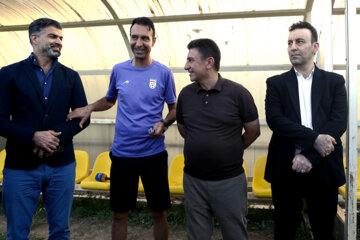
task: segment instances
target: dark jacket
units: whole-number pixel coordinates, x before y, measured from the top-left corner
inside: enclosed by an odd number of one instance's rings
[[[347,101],[344,78],[340,75],[332,72],[327,72],[315,67],[313,78],[311,93],[312,117],[313,130],[301,125],[300,109],[297,78],[294,69],[279,75],[267,79],[267,88],[265,104],[266,118],[268,125],[273,132],[269,145],[267,163],[265,173],[265,179],[270,182],[279,181],[286,181],[290,174],[295,174],[291,169],[296,147],[303,149],[301,153],[310,160],[313,166],[312,170],[319,174],[319,178],[326,184],[330,186],[342,186],[345,182],[345,178],[343,162],[343,150],[340,138],[346,130],[347,124]],[[334,152],[323,159],[312,146],[319,134],[328,134],[335,138],[337,143]]]
[[[72,140],[73,136],[82,130],[79,126],[79,120],[74,120],[69,122],[65,122],[69,110],[87,105],[87,101],[81,80],[78,73],[58,63],[54,69],[52,86],[47,106],[43,100],[43,94],[38,80],[30,59],[29,58],[17,63],[4,67],[0,71],[0,135],[7,138],[5,167],[15,169],[31,169],[35,168],[44,162],[51,166],[60,166],[68,164],[75,160]],[[35,131],[53,130],[57,132],[61,132],[59,149],[54,153],[52,157],[41,159],[34,157],[32,152],[34,145],[32,138]],[[90,123],[87,120],[85,127]]]

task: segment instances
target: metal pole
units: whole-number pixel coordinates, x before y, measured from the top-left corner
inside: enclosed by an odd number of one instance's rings
[[[355,53],[357,53],[356,48],[355,32],[357,31],[355,23],[356,21],[356,8],[355,4],[356,0],[346,0],[345,3],[346,44],[347,61],[346,76],[346,81],[349,107],[348,120],[346,158],[347,162],[346,191],[345,212],[346,216],[345,225],[345,240],[356,240],[357,204],[357,141],[358,143],[357,134],[357,66]]]
[[[333,52],[332,47],[333,43],[332,39],[332,1],[330,0],[323,0],[322,3],[322,30],[321,28],[322,34],[322,40],[320,44],[320,47],[322,44],[322,59],[323,69],[327,71],[333,71]]]
[[[312,25],[316,27],[318,31],[319,42],[320,48],[313,61],[321,68],[327,71],[333,71],[333,66],[332,33],[332,0],[320,0],[315,4],[311,15],[313,15],[311,19]]]

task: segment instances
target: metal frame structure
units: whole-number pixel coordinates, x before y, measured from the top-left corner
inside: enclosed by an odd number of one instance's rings
[[[221,66],[221,72],[233,72],[254,71],[286,71],[290,69],[291,65],[287,64],[283,64],[281,65],[243,65],[225,66]],[[79,75],[110,75],[111,73],[111,69],[105,69],[103,70],[78,70]],[[344,72],[347,68],[348,67],[344,64],[336,64],[338,65],[333,65],[333,70],[344,70]],[[186,71],[181,67],[170,67],[173,73],[185,73]],[[357,70],[360,70],[360,65],[357,65]]]
[[[307,0],[305,9],[272,10],[266,11],[253,11],[217,13],[211,13],[191,14],[168,16],[162,16],[150,17],[154,23],[177,22],[208,20],[240,19],[251,18],[275,17],[298,16],[302,16],[304,21],[312,22],[310,17],[313,6],[314,0]],[[117,26],[123,38],[122,38],[126,46],[129,58],[133,57],[129,41],[124,28],[124,25],[131,24],[133,18],[126,18],[120,19],[107,0],[101,0],[101,1],[110,13],[113,19],[106,20],[86,21],[66,22],[62,23],[62,28],[81,28],[107,26]],[[290,65],[263,65],[251,66],[247,65],[241,66],[226,66],[220,67],[222,71],[230,72],[234,71],[258,71],[281,70],[288,70]],[[24,31],[28,29],[28,25],[12,25],[8,26],[0,26],[0,32]],[[98,70],[86,70],[78,71],[82,75],[102,75],[111,73],[111,69],[100,69]],[[345,8],[333,8],[334,0],[332,0],[331,9],[333,15],[345,15]],[[334,70],[345,70],[347,66],[343,65],[335,65]],[[170,68],[175,73],[186,72],[181,68]],[[356,14],[360,14],[360,8],[356,8]],[[360,69],[360,64],[357,68]]]
[[[347,137],[346,158],[347,162],[346,191],[345,214],[346,219],[345,222],[345,240],[356,240],[357,224],[357,154],[358,156],[357,147],[358,142],[357,135],[357,76],[356,57],[355,55],[359,49],[356,50],[355,34],[356,28],[355,21],[356,15],[355,0],[346,0],[346,9],[345,13],[346,25],[346,50],[347,62],[346,79],[348,94],[348,101],[349,107]]]
[[[331,16],[336,15],[345,15],[346,23],[347,61],[347,65],[333,65],[332,62],[324,64],[325,70],[346,70],[349,110],[349,118],[348,123],[346,156],[347,158],[347,183],[345,239],[356,240],[356,196],[357,188],[356,184],[357,162],[357,146],[358,142],[357,135],[357,130],[360,124],[357,120],[357,71],[360,70],[360,65],[356,64],[354,55],[360,50],[355,51],[356,44],[352,35],[356,31],[355,22],[356,14],[360,15],[360,8],[356,8],[355,3],[356,0],[345,0],[346,8],[333,8],[335,0],[329,4],[329,0],[323,0],[327,7],[325,18],[327,30],[325,31],[326,39],[331,39]],[[314,0],[307,0],[306,5],[304,9],[273,10],[265,11],[248,11],[192,14],[165,16],[159,16],[151,17],[154,23],[179,22],[207,20],[240,19],[249,18],[279,17],[294,16],[302,16],[303,20],[311,22],[311,13],[313,9]],[[126,18],[120,19],[111,5],[107,0],[100,0],[109,12],[112,18],[107,20],[81,21],[68,22],[62,23],[62,28],[80,28],[104,26],[117,26],[122,36],[130,58],[133,56],[124,26],[125,25],[131,24],[132,18]],[[251,66],[247,65],[229,66],[222,67],[221,71],[233,72],[252,71],[288,70],[291,65],[261,65]],[[9,26],[0,26],[0,32],[5,32],[24,31],[28,29],[28,25],[11,25]],[[107,75],[111,73],[111,69],[100,69],[98,70],[84,70],[78,71],[82,75]],[[92,123],[103,124],[114,124],[114,119],[92,119]],[[180,73],[185,72],[182,68],[176,67],[171,68],[174,73]],[[262,125],[266,124],[263,120]]]

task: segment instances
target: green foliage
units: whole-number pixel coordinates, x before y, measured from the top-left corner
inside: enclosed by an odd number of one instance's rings
[[[186,220],[186,216],[185,212],[184,207],[183,205],[173,205],[167,212],[167,218],[170,225],[176,225],[185,226]]]
[[[139,225],[147,227],[151,227],[153,223],[151,214],[150,214],[149,210],[146,205],[147,204],[141,203],[137,203],[137,208],[131,211],[130,212],[128,219],[128,224],[131,225]]]
[[[274,228],[274,224],[273,219],[274,212],[273,209],[263,209],[249,208],[248,211],[247,219],[248,227],[249,230],[264,230],[268,231],[272,233]]]
[[[131,225],[140,225],[148,227],[151,227],[153,223],[152,217],[146,203],[137,203],[137,207],[135,210],[131,211],[129,215],[128,222]],[[185,224],[185,215],[184,206],[182,205],[173,205],[167,212],[167,218],[169,225],[174,225],[172,226],[179,225],[184,226]]]
[[[108,218],[112,216],[112,215],[109,204],[109,200],[107,199],[85,198],[74,198],[73,204],[72,206],[71,217],[78,218],[92,217],[103,218]]]
[[[43,201],[40,200],[37,209],[35,211],[33,219],[31,228],[35,228],[36,227],[47,222],[46,217],[46,211],[44,206]]]
[[[299,240],[311,240],[313,239],[309,228],[304,221],[302,221],[297,231],[296,235],[296,239]]]
[[[42,201],[40,201],[38,206],[36,210],[35,211],[31,228],[34,228],[39,225],[47,222],[46,219],[46,212]],[[31,240],[45,240],[45,239],[36,235],[37,234],[30,233],[29,238]],[[0,232],[0,240],[5,240],[7,236],[5,230],[4,232]],[[3,215],[3,211],[1,207],[1,209],[0,214]]]
[[[71,217],[76,218],[94,217],[99,219],[110,218],[112,217],[112,213],[109,206],[109,199],[83,198],[75,198],[73,202]],[[128,225],[140,225],[148,227],[151,227],[153,223],[152,217],[146,203],[138,202],[136,209],[130,212],[128,219]],[[167,211],[167,215],[168,221],[170,225],[185,225],[185,213],[183,205],[174,205]]]
[[[0,232],[0,240],[5,240],[6,238],[6,233],[4,232]]]
[[[253,230],[260,230],[266,232],[270,234],[274,234],[274,210],[272,209],[259,209],[249,208],[247,217],[248,223],[248,228],[250,231]],[[309,229],[304,221],[302,221],[297,231],[296,235],[296,239],[299,240],[312,240],[312,237]]]
[[[89,217],[93,219],[112,219],[112,213],[109,206],[109,199],[101,199],[94,197],[86,198],[80,197],[82,198],[74,198],[71,215],[71,217],[76,219],[87,218]],[[271,236],[274,232],[274,213],[273,209],[267,208],[265,209],[249,208],[247,218],[249,231],[261,231]],[[129,225],[139,225],[147,227],[152,227],[153,221],[149,210],[146,203],[138,201],[136,209],[130,212],[128,220]],[[167,218],[170,226],[185,226],[186,220],[186,216],[183,204],[174,204],[167,212]],[[32,229],[41,224],[46,223],[46,213],[43,202],[40,200],[39,204],[34,215]],[[298,230],[296,240],[308,240],[312,239],[310,231],[305,222],[302,222]],[[42,238],[36,236],[35,234],[31,233],[30,238],[32,240],[41,240]],[[358,213],[357,230],[357,234],[360,235],[360,226],[359,215]],[[0,234],[0,240],[6,240],[6,233],[2,232]],[[218,223],[215,219],[215,227],[219,227]],[[0,214],[3,215],[2,208]]]

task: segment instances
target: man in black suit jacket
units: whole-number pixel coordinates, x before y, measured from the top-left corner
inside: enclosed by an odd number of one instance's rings
[[[70,239],[70,234],[68,220],[71,208],[75,175],[75,158],[72,140],[73,136],[82,130],[79,126],[79,120],[65,122],[69,110],[88,105],[81,80],[78,73],[66,67],[57,61],[62,47],[62,34],[61,25],[52,19],[42,18],[31,23],[29,27],[29,36],[33,51],[29,58],[14,64],[4,67],[0,71],[0,135],[7,138],[2,197],[3,208],[7,219],[7,238],[12,239],[27,239],[29,234],[33,215],[41,192],[44,200],[49,226],[49,239]]]
[[[314,64],[313,58],[319,48],[316,29],[307,22],[299,22],[292,25],[289,30],[288,47],[288,54],[293,67],[290,71],[267,79],[267,88],[265,104],[267,123],[273,132],[268,151],[265,179],[271,183],[273,200],[275,211],[275,239],[294,239],[297,228],[301,220],[301,214],[304,199],[306,203],[312,232],[315,239],[334,239],[334,220],[337,212],[338,194],[338,187],[345,183],[343,160],[343,150],[340,138],[347,128],[347,107],[346,92],[343,77],[337,74],[321,70]]]

